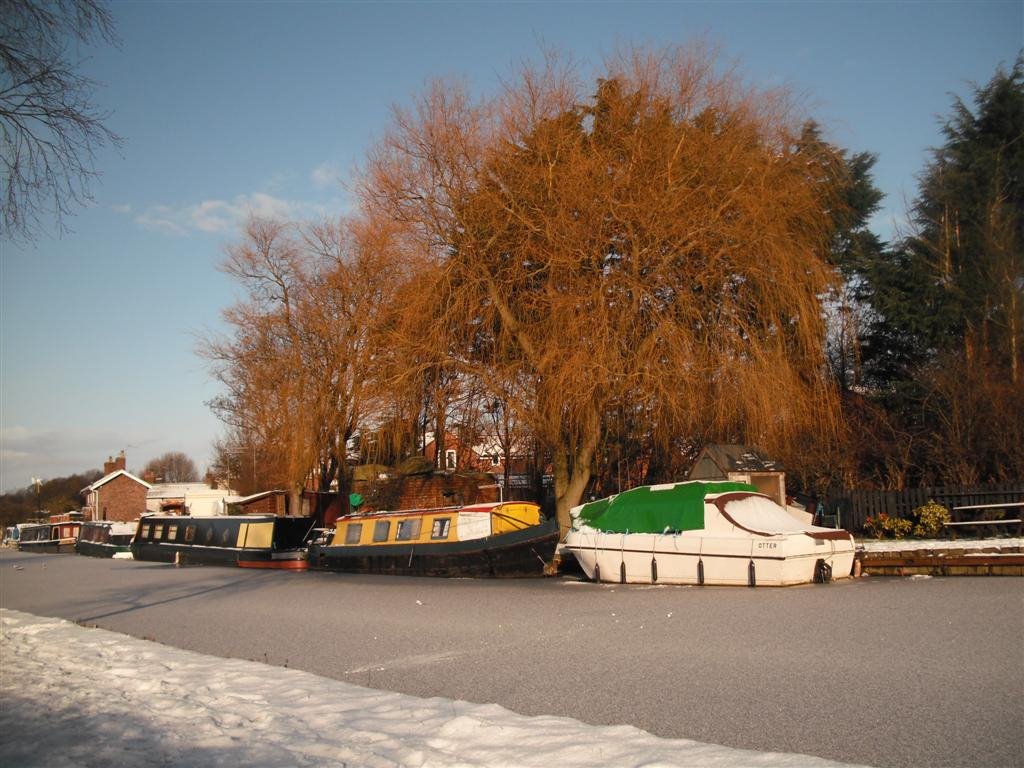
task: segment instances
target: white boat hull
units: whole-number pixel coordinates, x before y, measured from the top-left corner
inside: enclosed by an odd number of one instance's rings
[[[784,586],[821,581],[821,560],[827,568],[830,579],[846,578],[852,573],[854,554],[852,542],[837,539],[815,538],[802,534],[791,534],[761,537],[704,536],[697,532],[659,535],[649,534],[621,534],[572,530],[567,535],[562,547],[574,555],[588,578],[596,581],[644,584],[663,584]]]

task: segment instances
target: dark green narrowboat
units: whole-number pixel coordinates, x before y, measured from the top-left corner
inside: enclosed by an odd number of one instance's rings
[[[104,558],[112,558],[115,554],[126,553],[130,552],[130,546],[138,524],[133,522],[94,521],[87,521],[82,524],[74,550],[81,555]]]
[[[282,517],[271,514],[259,514],[232,516],[185,516],[153,514],[141,517],[131,548],[135,560],[185,564],[228,565],[246,567],[303,570],[307,567],[306,554],[307,541],[313,532],[315,521],[312,517]]]

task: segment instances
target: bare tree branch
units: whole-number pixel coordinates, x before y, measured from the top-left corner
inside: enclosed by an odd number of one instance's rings
[[[96,151],[106,145],[120,146],[123,140],[103,124],[110,115],[92,102],[97,83],[76,71],[81,62],[77,54],[78,45],[102,41],[114,45],[118,43],[110,13],[100,0],[0,0],[0,167],[3,171],[2,210],[4,237],[32,238],[47,216],[52,215],[60,228],[65,230],[64,217],[91,199],[90,184],[99,174],[94,165]]]

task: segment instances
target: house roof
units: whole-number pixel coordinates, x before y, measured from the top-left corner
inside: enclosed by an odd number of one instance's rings
[[[82,492],[98,490],[102,486],[123,475],[140,484],[149,490],[152,486],[148,483],[123,469],[120,469],[108,474],[96,481],[92,484],[82,489]]]
[[[747,445],[727,444],[712,444],[705,447],[698,456],[689,474],[689,479],[713,479],[705,462],[710,462],[718,471],[723,480],[729,472],[774,472],[783,471],[783,464],[771,459],[757,447]]]

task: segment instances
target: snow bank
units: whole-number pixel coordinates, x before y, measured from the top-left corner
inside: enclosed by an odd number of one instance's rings
[[[745,751],[687,740],[661,739],[631,726],[595,727],[562,717],[524,717],[501,707],[436,698],[426,699],[368,689],[298,671],[245,661],[206,656],[110,632],[9,610],[0,610],[0,644],[4,661],[0,681],[0,751],[6,765],[54,767],[128,765],[195,766],[334,766],[452,768],[483,766],[587,768],[597,765],[642,768],[666,766],[798,766],[811,768],[842,764],[802,755]]]

